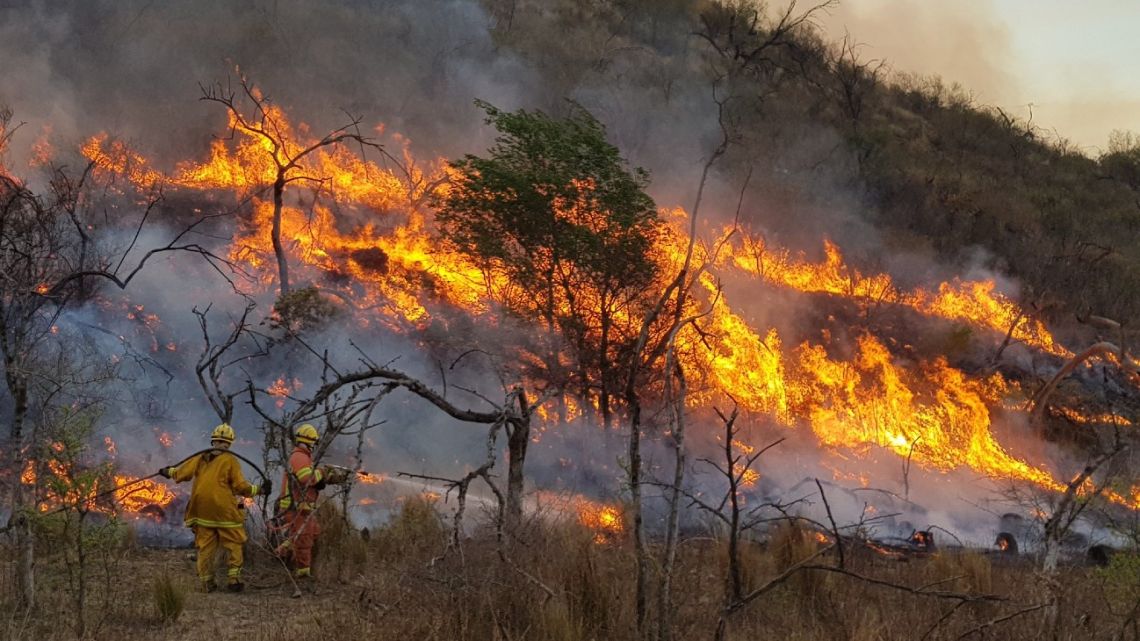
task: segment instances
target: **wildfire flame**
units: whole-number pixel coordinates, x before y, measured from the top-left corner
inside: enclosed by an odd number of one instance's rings
[[[385,479],[385,475],[363,472],[356,472],[356,480],[365,484],[381,484]]]
[[[700,332],[691,323],[677,336],[677,354],[691,375],[689,403],[698,408],[729,396],[744,408],[788,429],[809,428],[825,447],[856,453],[879,447],[929,469],[945,471],[966,467],[987,476],[1024,481],[1058,492],[1065,487],[1047,470],[1010,454],[992,434],[992,410],[1017,391],[1000,376],[974,378],[940,358],[925,363],[896,356],[881,339],[867,332],[857,337],[851,356],[840,356],[824,341],[787,345],[775,328],[753,327],[719,289],[714,270],[760,279],[772,285],[808,293],[826,293],[861,305],[890,304],[994,332],[1055,356],[1070,356],[1041,322],[1027,315],[991,281],[945,281],[935,288],[903,291],[887,273],[864,273],[846,263],[837,244],[824,240],[824,261],[814,262],[748,233],[735,234],[720,232],[716,257],[698,243],[693,260],[711,266],[698,281],[712,307],[702,316]],[[429,222],[418,207],[428,187],[446,177],[445,162],[417,163],[404,144],[406,177],[337,146],[314,152],[304,171],[322,180],[324,197],[315,195],[304,208],[287,203],[282,210],[281,233],[293,260],[319,281],[350,299],[364,324],[378,318],[397,327],[422,324],[431,318],[433,305],[447,303],[480,317],[491,309],[491,297],[511,291],[510,282],[489,280],[464,257],[450,253],[433,240]],[[316,142],[305,125],[294,126],[275,105],[266,106],[290,148],[275,149],[263,138],[240,130],[234,140],[214,140],[206,161],[181,163],[172,176],[158,176],[146,159],[102,135],[91,138],[82,151],[102,169],[124,175],[141,188],[161,183],[183,189],[254,194],[275,179],[274,154],[292,153]],[[277,278],[270,232],[274,204],[253,194],[252,213],[229,252],[267,286]],[[689,246],[684,210],[663,211],[666,222],[653,253],[666,274],[676,274]],[[583,506],[581,518],[589,527],[621,533],[621,515],[610,506]],[[268,388],[280,404],[300,383],[281,378]],[[571,417],[590,410],[588,405],[564,399],[559,410]],[[638,319],[618,318],[614,332],[634,335]],[[559,215],[583,217],[582,203],[564,203]],[[359,222],[353,229],[343,216],[347,208]],[[557,413],[543,407],[539,415],[553,419]],[[745,475],[745,485],[755,483],[759,475]]]
[[[115,500],[124,511],[131,513],[142,513],[148,509],[160,508],[164,511],[175,500],[175,495],[167,485],[150,480],[143,480],[131,483],[135,480],[128,476],[115,475],[115,485],[130,485],[118,490],[114,493]]]
[[[1011,332],[1011,338],[1052,354],[1065,357],[1073,355],[1070,351],[1057,344],[1051,333],[1037,320],[1026,318],[1020,307],[996,290],[995,281],[961,281],[943,282],[938,287],[937,293],[921,289],[905,292],[898,289],[888,274],[866,275],[845,263],[839,247],[829,240],[824,241],[825,260],[821,263],[811,263],[802,256],[794,256],[786,249],[768,247],[763,238],[738,233],[739,241],[728,243],[720,261],[776,284],[803,292],[827,293],[867,302],[894,304],[909,307],[923,314],[966,323],[1004,333]]]
[[[77,477],[67,463],[52,458],[40,463],[48,475],[47,482],[38,485],[37,509],[44,513],[57,509],[70,507],[108,514],[126,514],[134,517],[164,515],[166,508],[177,498],[168,486],[149,479],[137,480],[130,476],[117,474],[81,487],[73,480]],[[36,467],[36,462],[29,460],[25,465],[20,477],[20,482],[27,486],[36,486],[40,479]],[[109,492],[111,500],[99,498]],[[107,441],[112,448],[113,442]]]
[[[600,544],[620,539],[625,529],[622,513],[619,508],[613,505],[591,501],[583,497],[574,497],[573,502],[578,522],[594,533],[594,542]]]

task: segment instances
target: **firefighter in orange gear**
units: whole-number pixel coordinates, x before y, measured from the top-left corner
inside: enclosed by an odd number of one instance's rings
[[[211,450],[192,457],[177,467],[162,467],[160,474],[177,482],[193,480],[190,499],[186,509],[184,524],[194,530],[197,553],[197,571],[206,593],[218,589],[214,576],[216,556],[219,546],[228,553],[227,589],[239,593],[244,587],[240,577],[243,560],[243,545],[247,538],[242,511],[238,507],[239,498],[271,493],[271,484],[267,478],[261,486],[251,484],[243,477],[237,457],[223,450],[228,450],[235,438],[235,432],[229,424],[221,423],[211,432]]]
[[[314,511],[319,491],[325,487],[326,481],[324,471],[313,466],[312,447],[320,438],[315,427],[310,424],[301,424],[294,433],[295,447],[290,456],[283,478],[281,494],[277,501],[278,514],[283,526],[285,541],[276,549],[278,557],[291,559],[295,577],[299,579],[311,579],[312,550],[320,530]]]

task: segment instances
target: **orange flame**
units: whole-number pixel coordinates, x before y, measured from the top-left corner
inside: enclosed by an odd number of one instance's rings
[[[966,323],[1004,333],[1013,327],[1011,338],[1052,354],[1065,357],[1073,355],[1070,351],[1057,344],[1051,333],[1037,320],[1026,318],[1018,305],[997,291],[994,280],[941,282],[936,293],[921,289],[910,292],[899,291],[888,274],[865,274],[845,263],[840,249],[828,239],[824,241],[825,260],[821,263],[811,263],[802,256],[792,256],[788,250],[768,247],[763,238],[738,234],[739,244],[729,243],[720,261],[779,285],[804,292],[828,293],[862,301],[902,305],[927,315]]]
[[[752,327],[721,293],[712,269],[701,272],[699,283],[711,308],[677,336],[677,354],[692,379],[688,400],[692,406],[706,406],[728,395],[745,408],[788,428],[807,427],[828,448],[859,453],[875,447],[913,460],[916,465],[941,472],[966,467],[988,476],[1025,481],[1054,491],[1064,488],[1044,467],[1011,455],[993,436],[991,410],[1016,391],[1002,377],[974,378],[943,360],[911,362],[897,358],[880,339],[866,332],[856,340],[852,356],[841,358],[821,342],[787,346],[775,328]],[[291,200],[282,208],[282,236],[294,261],[311,279],[344,295],[366,325],[378,316],[399,328],[430,321],[433,305],[447,303],[481,316],[493,308],[491,301],[518,295],[506,279],[488,278],[466,258],[448,252],[435,242],[418,203],[447,173],[441,161],[418,165],[404,144],[405,176],[366,160],[342,147],[320,148],[307,161],[304,174],[320,179],[323,189],[302,207]],[[863,305],[890,304],[990,331],[1056,356],[1069,356],[1040,321],[1030,318],[991,281],[947,281],[932,289],[901,290],[887,273],[864,273],[846,263],[838,246],[825,240],[823,262],[814,262],[751,235],[720,233],[716,258],[700,243],[695,246],[694,264],[745,274],[799,292],[826,293]],[[100,135],[88,142],[83,151],[105,170],[120,172],[142,187],[162,180],[175,188],[252,193],[275,180],[274,154],[294,153],[316,141],[303,124],[294,127],[276,106],[268,113],[289,144],[275,151],[264,139],[239,132],[235,141],[215,140],[205,162],[180,164],[171,178],[156,176],[144,158]],[[276,278],[270,234],[273,203],[252,194],[253,214],[231,247],[230,256],[258,275],[266,287]],[[665,274],[677,274],[689,244],[684,210],[662,212],[667,221],[653,253]],[[560,203],[558,215],[589,224],[589,202]],[[560,407],[563,418],[589,413],[590,404],[566,398]],[[638,319],[621,318],[614,331],[628,340],[636,334]],[[298,385],[281,378],[268,389],[281,402]],[[553,404],[539,409],[542,417],[557,419]]]

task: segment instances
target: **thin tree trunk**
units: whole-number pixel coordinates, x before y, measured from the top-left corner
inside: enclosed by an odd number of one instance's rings
[[[78,530],[76,535],[77,539],[76,543],[78,574],[78,580],[75,604],[76,610],[76,638],[81,639],[85,636],[86,630],[85,610],[86,600],[86,553],[84,537],[84,522],[87,515],[86,511],[80,511],[78,517]]]
[[[674,413],[672,435],[675,447],[675,465],[670,497],[666,531],[666,542],[662,567],[662,579],[659,595],[658,632],[660,641],[672,641],[672,624],[674,613],[671,590],[673,574],[679,540],[679,522],[681,490],[687,461],[684,446],[685,427],[684,418],[684,406],[687,390],[686,382],[682,368],[679,364],[673,364],[679,384],[679,390],[676,398],[666,398]],[[666,382],[666,394],[671,397],[672,383]],[[666,372],[671,368],[667,363]]]
[[[599,347],[599,361],[600,395],[599,399],[604,429],[608,433],[612,426],[612,414],[610,394],[610,368],[608,359],[610,326],[612,321],[603,296],[601,311],[601,333]]]
[[[281,296],[287,295],[290,291],[288,263],[281,237],[283,198],[283,193],[285,186],[285,174],[280,170],[273,186],[273,203],[274,207],[271,234],[272,243],[278,265],[280,293]]]
[[[634,390],[635,385],[632,380],[627,389],[627,402],[629,406],[631,431],[629,445],[629,476],[636,562],[636,593],[635,597],[636,623],[639,636],[644,638],[646,632],[648,579],[648,561],[643,519],[641,484],[640,418],[641,414],[640,401]],[[630,374],[632,379],[637,374]]]
[[[521,416],[519,421],[513,423],[508,435],[508,471],[506,509],[506,515],[508,530],[513,529],[521,522],[522,514],[522,499],[525,488],[524,466],[530,437],[530,419],[525,394],[519,391],[519,400]]]
[[[35,541],[31,518],[34,513],[34,486],[30,497],[20,478],[27,461],[23,430],[27,418],[28,408],[27,382],[16,373],[20,365],[9,359],[7,363],[7,373],[8,385],[14,401],[11,441],[12,454],[11,465],[17,480],[14,484],[13,497],[13,513],[19,525],[16,529],[17,535],[17,556],[15,568],[18,602],[22,608],[35,608]]]

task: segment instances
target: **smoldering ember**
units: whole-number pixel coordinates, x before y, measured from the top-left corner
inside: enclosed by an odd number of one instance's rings
[[[1024,27],[981,9],[963,22],[954,9],[883,0],[881,15],[913,50],[891,59],[854,27],[870,24],[847,4],[710,0],[455,0],[186,2],[20,0],[0,5],[0,416],[1,625],[6,639],[745,639],[1140,639],[1139,360],[1132,350],[1140,307],[1140,137],[1119,126],[1094,143],[1070,141],[1063,123],[984,93],[994,85],[968,69],[1004,69],[1007,89],[1044,86],[1012,61]],[[923,69],[928,23],[962,56],[945,69]],[[1105,49],[1122,19],[1103,9]]]

